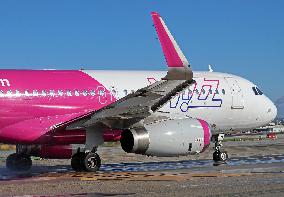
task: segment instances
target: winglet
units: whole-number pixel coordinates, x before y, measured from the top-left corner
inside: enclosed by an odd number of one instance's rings
[[[164,55],[167,62],[168,68],[168,72],[165,78],[163,79],[172,80],[192,80],[193,76],[193,74],[188,61],[182,52],[171,33],[170,32],[162,18],[157,12],[152,12],[151,14],[158,37],[161,44]]]

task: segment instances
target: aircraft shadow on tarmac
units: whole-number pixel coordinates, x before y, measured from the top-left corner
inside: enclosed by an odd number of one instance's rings
[[[139,172],[160,171],[175,170],[184,169],[188,169],[213,166],[213,160],[184,160],[182,161],[173,161],[151,162],[143,162],[123,163],[103,164],[101,167],[100,172]],[[24,172],[13,172],[8,170],[4,167],[0,167],[0,181],[5,181],[9,180],[33,177],[38,176],[42,174],[49,173],[61,173],[72,172],[72,168],[68,165],[64,165],[44,166],[34,165],[30,171]],[[272,155],[270,156],[264,156],[260,157],[260,156],[230,158],[226,165],[233,166],[249,164],[258,164],[279,163],[284,162],[284,155]]]

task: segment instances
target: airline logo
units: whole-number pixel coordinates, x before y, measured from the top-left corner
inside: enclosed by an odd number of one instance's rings
[[[220,99],[220,94],[225,94],[225,90],[219,90],[219,85],[220,81],[219,80],[215,80],[209,79],[204,78],[202,82],[197,82],[189,89],[185,90],[185,92],[177,96],[173,99],[170,102],[170,108],[180,108],[181,112],[186,112],[191,108],[195,108],[214,107],[221,107],[223,102],[221,98]]]

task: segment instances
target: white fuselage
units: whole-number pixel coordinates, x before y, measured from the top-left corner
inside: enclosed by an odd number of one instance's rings
[[[265,125],[272,121],[277,116],[277,109],[271,100],[264,95],[256,94],[252,88],[257,86],[251,82],[243,78],[230,74],[214,72],[194,72],[194,80],[197,82],[184,92],[176,96],[156,113],[162,113],[169,116],[182,115],[186,115],[195,118],[202,119],[208,122],[214,132],[227,132],[248,130]],[[130,93],[153,83],[166,75],[166,71],[91,71],[85,70],[84,72],[91,76],[100,82],[109,90],[110,90],[116,99],[121,98]]]

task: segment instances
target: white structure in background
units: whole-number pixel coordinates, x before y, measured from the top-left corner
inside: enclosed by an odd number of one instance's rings
[[[271,123],[267,126],[266,126],[255,129],[255,131],[270,133],[284,133],[284,126],[282,125],[275,125],[275,123]]]

